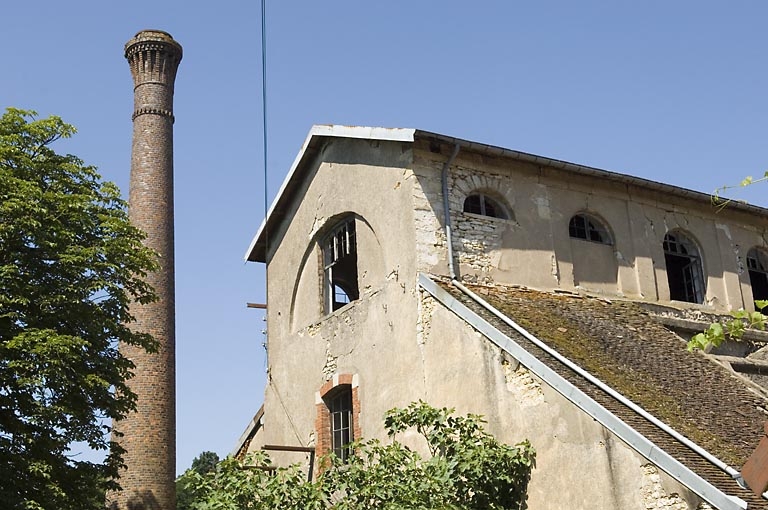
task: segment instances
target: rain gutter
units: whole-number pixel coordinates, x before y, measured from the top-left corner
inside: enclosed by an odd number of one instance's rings
[[[510,338],[467,307],[423,273],[419,273],[418,283],[420,287],[503,350],[511,355],[529,370],[570,401],[613,433],[632,448],[716,508],[729,510],[746,509],[748,504],[740,498],[726,494],[691,470],[580,390]],[[453,284],[506,323],[508,319],[489,304],[464,287],[460,282],[453,280]],[[545,344],[516,324],[515,329],[528,339],[545,348]]]

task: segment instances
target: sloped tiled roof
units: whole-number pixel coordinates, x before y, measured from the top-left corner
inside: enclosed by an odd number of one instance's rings
[[[548,293],[521,288],[468,286],[485,300],[551,347],[720,459],[739,470],[756,447],[763,433],[763,424],[768,417],[768,402],[736,375],[701,354],[687,352],[683,341],[638,303]],[[768,508],[768,502],[740,486],[728,475],[656,426],[565,366],[449,284],[442,284],[445,290],[604,407],[690,469],[725,493],[739,497],[748,503],[750,508]]]

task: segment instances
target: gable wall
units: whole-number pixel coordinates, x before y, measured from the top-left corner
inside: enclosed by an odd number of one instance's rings
[[[250,446],[251,452],[264,444],[315,445],[316,396],[321,387],[336,375],[345,374],[355,375],[360,405],[361,432],[381,429],[383,413],[392,406],[412,401],[417,393],[408,393],[413,381],[401,377],[401,368],[420,355],[414,339],[418,306],[417,302],[413,218],[411,144],[337,139],[327,144],[318,154],[304,190],[294,201],[280,232],[275,233],[268,269],[268,383],[265,392],[265,414],[263,431]],[[331,226],[346,213],[355,214],[360,299],[332,313],[324,313],[322,303],[322,267],[320,241]],[[298,462],[302,455],[277,453],[272,456],[279,464]]]
[[[720,310],[744,308],[751,309],[752,300],[748,274],[744,271],[746,251],[753,246],[768,246],[768,220],[733,209],[719,212],[709,205],[635,186],[582,176],[575,179],[573,173],[510,159],[483,155],[462,149],[449,171],[449,184],[453,245],[461,279],[471,282],[517,284],[546,290],[557,289],[580,291],[654,301],[670,301],[662,239],[669,230],[681,229],[696,241],[701,249],[706,283],[705,304]],[[415,217],[420,270],[436,274],[447,274],[447,258],[445,242],[440,172],[453,147],[444,144],[436,154],[425,140],[415,143],[414,168],[418,182],[415,201],[424,205]],[[583,211],[599,219],[609,230],[614,243],[609,246],[569,237],[568,224],[571,216]],[[497,197],[514,214],[514,219],[491,218],[463,212],[463,202],[468,195],[479,191]]]

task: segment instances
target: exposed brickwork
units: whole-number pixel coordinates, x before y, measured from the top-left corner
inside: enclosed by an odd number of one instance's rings
[[[360,425],[360,409],[359,386],[354,375],[350,374],[337,374],[323,384],[317,395],[315,429],[315,454],[318,459],[332,451],[331,426],[331,419],[329,409],[323,399],[332,391],[341,386],[347,386],[351,388],[352,398],[352,413],[353,439],[358,441],[362,436],[362,431]],[[318,463],[318,469],[322,468],[321,463]]]
[[[159,297],[159,301],[148,305],[132,304],[131,311],[136,318],[135,329],[151,333],[159,343],[159,352],[150,354],[131,346],[121,345],[120,350],[136,364],[134,377],[128,384],[138,396],[137,411],[115,424],[115,429],[125,435],[117,440],[126,449],[125,466],[120,479],[123,492],[109,496],[111,508],[138,510],[175,510],[175,335],[173,189],[173,93],[176,71],[182,56],[182,47],[165,32],[149,30],[140,32],[126,44],[125,55],[130,65],[134,83],[133,137],[129,201],[131,222],[148,234],[145,244],[157,251],[160,257],[160,270],[146,276]]]

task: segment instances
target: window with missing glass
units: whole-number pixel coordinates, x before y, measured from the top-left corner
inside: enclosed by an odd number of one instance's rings
[[[569,222],[569,237],[609,245],[613,244],[607,229],[600,221],[595,218],[585,214],[577,214],[572,217]]]
[[[754,300],[768,300],[768,255],[763,249],[753,248],[747,252],[747,265],[752,292]],[[764,313],[768,312],[768,306],[760,309],[755,304],[755,309]]]
[[[338,223],[324,239],[322,244],[323,254],[324,275],[323,296],[325,313],[330,313],[359,298],[356,234],[354,218],[350,217]]]
[[[699,251],[695,243],[682,232],[676,231],[667,233],[664,238],[663,244],[670,295],[670,299],[695,303],[703,303],[705,295],[705,284],[702,261]]]

